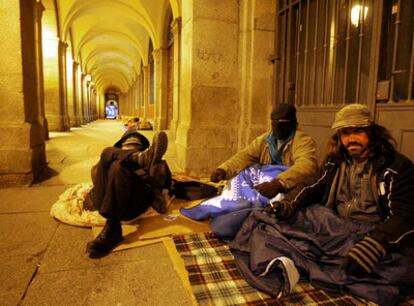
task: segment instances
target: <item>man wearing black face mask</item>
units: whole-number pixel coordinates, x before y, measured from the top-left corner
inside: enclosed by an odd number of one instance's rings
[[[299,130],[296,115],[296,109],[294,105],[283,103],[273,108],[270,118],[273,130],[258,137],[245,148],[220,165],[210,176],[211,182],[218,182],[222,180],[229,179],[245,168],[256,164],[263,165],[267,164],[284,165],[289,167],[286,171],[282,172],[278,177],[269,182],[266,182],[256,185],[255,188],[259,193],[268,198],[272,198],[281,192],[285,193],[299,185],[306,184],[312,179],[316,172],[317,167],[316,148],[315,142],[311,137]]]

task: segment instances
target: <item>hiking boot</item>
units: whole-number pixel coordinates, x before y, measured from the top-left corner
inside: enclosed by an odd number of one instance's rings
[[[132,157],[137,163],[139,167],[143,168],[148,171],[150,176],[154,175],[155,171],[153,168],[154,165],[160,162],[167,149],[168,145],[168,139],[167,135],[163,130],[154,134],[153,140],[151,146],[144,151],[140,152],[132,153]]]
[[[154,198],[151,204],[151,205],[158,213],[163,214],[167,212],[168,208],[168,203],[167,194],[164,194],[162,190],[158,188],[153,188],[152,191]]]
[[[104,256],[110,253],[123,239],[122,234],[122,230],[121,225],[119,221],[108,220],[100,233],[94,240],[90,241],[87,245],[86,250],[89,254],[89,258],[99,258]]]

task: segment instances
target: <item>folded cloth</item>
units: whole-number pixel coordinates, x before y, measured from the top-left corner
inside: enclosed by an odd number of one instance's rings
[[[241,171],[238,175],[234,177],[224,189],[221,195],[205,200],[198,205],[191,208],[183,208],[179,211],[185,216],[195,220],[205,220],[211,217],[213,218],[230,212],[248,208],[262,208],[269,203],[269,199],[263,196],[252,187],[261,183],[270,181],[277,177],[282,172],[284,171],[289,167],[280,165],[265,165],[263,166],[252,166]],[[284,196],[282,194],[278,194],[275,198],[280,199]]]

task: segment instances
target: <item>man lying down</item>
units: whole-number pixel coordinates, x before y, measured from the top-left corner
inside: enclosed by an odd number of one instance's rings
[[[336,132],[330,140],[326,159],[314,184],[302,188],[292,202],[283,201],[270,203],[263,211],[253,211],[246,220],[230,245],[240,272],[251,285],[274,296],[288,295],[301,276],[317,288],[353,294],[382,305],[395,305],[406,295],[414,295],[414,166],[410,160],[395,150],[394,142],[387,129],[373,122],[369,109],[361,104],[352,104],[346,106],[337,113],[332,127]]]

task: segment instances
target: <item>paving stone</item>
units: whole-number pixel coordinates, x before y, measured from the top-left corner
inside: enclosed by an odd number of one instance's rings
[[[45,254],[40,267],[40,271],[47,273],[52,272],[75,269],[86,268],[116,264],[116,263],[133,261],[146,262],[148,258],[156,258],[165,261],[169,261],[169,256],[163,245],[159,243],[142,247],[128,249],[114,252],[100,259],[90,259],[85,251],[87,242],[92,239],[92,232],[90,228],[84,228],[61,224],[57,230]]]
[[[44,212],[49,211],[54,202],[58,199],[59,195],[65,191],[66,187],[62,185],[58,186],[46,187],[32,187],[28,188],[26,187],[12,188],[0,189],[0,214],[18,212]]]
[[[0,282],[0,304],[4,306],[14,306],[19,304],[19,302],[23,295],[36,269],[38,262],[29,256],[0,256],[1,265]]]
[[[55,232],[58,225],[57,221],[51,218],[49,212],[42,212],[38,213],[0,214],[0,254],[6,254],[9,256],[15,256],[28,255],[34,257],[39,257],[45,252],[51,239]]]
[[[134,261],[108,264],[87,269],[74,269],[48,273],[39,272],[30,287],[21,305],[98,305],[102,306],[111,305],[192,305],[189,295],[169,261],[152,256],[144,261]]]

